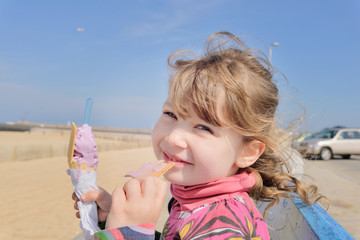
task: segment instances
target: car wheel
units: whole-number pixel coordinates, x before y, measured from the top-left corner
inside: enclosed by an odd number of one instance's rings
[[[333,155],[332,157],[332,153],[331,149],[327,148],[322,148],[324,149],[321,149],[320,155],[320,159],[324,160],[328,160],[332,159]]]
[[[352,155],[348,154],[346,155],[342,155],[342,158],[345,159],[350,159],[350,156]]]

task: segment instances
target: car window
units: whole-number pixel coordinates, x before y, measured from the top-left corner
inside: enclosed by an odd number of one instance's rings
[[[330,139],[332,138],[337,134],[338,130],[324,130],[316,134],[316,137],[319,138],[326,139]]]
[[[345,131],[341,133],[340,138],[341,139],[360,139],[360,132],[358,131]]]
[[[313,133],[311,133],[307,135],[304,140],[307,140],[315,138],[316,135]]]
[[[353,139],[360,139],[360,131],[354,131],[353,134]]]
[[[340,138],[343,139],[351,139],[352,137],[352,136],[351,132],[347,131],[345,131],[341,133]]]

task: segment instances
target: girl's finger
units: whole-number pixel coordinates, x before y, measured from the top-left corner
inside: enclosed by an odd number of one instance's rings
[[[72,199],[77,202],[78,200],[79,202],[79,199],[76,195],[74,191],[72,194]]]
[[[157,181],[156,177],[149,176],[141,180],[141,192],[143,197],[148,198],[152,198],[156,197],[157,187],[158,184]]]
[[[156,193],[156,197],[162,201],[158,201],[155,203],[157,206],[157,207],[161,208],[168,192],[168,186],[167,182],[164,181],[160,179],[158,179],[157,189]]]
[[[98,200],[99,194],[100,196],[100,191],[98,190],[92,190],[94,191],[89,191],[84,194],[80,197],[83,202],[87,202],[94,201]]]
[[[116,209],[117,206],[124,206],[126,202],[126,196],[124,190],[120,187],[116,187],[112,194],[112,201],[111,210]]]
[[[141,189],[139,180],[135,179],[131,179],[124,185],[123,190],[124,191],[126,198],[126,200],[132,202],[132,201],[136,201],[140,199],[142,194],[141,193]]]
[[[76,201],[74,204],[74,209],[79,210],[77,203]]]
[[[98,198],[97,203],[102,210],[105,211],[110,211],[112,199],[111,195],[106,191],[100,187],[99,190],[99,194]]]
[[[158,188],[158,193],[160,197],[165,199],[166,196],[168,192],[168,183],[160,179],[159,180],[159,184],[157,190]]]

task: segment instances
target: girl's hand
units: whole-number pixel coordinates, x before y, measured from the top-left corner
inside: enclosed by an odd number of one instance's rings
[[[99,187],[99,190],[96,190],[90,191],[84,194],[80,197],[80,200],[84,202],[88,202],[95,201],[98,207],[98,222],[102,222],[106,220],[109,213],[111,207],[112,199],[111,195],[103,189]],[[74,207],[77,211],[78,210],[77,201],[78,203],[79,199],[74,192],[72,195],[72,198],[75,202]],[[76,217],[80,219],[80,215],[79,212],[76,212]]]
[[[125,183],[123,188],[117,187],[112,194],[112,203],[109,215],[108,216],[106,224],[106,228],[109,229],[136,224],[155,224],[157,221],[160,215],[163,203],[165,199],[168,188],[167,187],[167,183],[157,177],[150,176],[143,179],[132,179]]]

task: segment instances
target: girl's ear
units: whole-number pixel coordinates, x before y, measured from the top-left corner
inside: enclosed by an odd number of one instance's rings
[[[252,140],[252,141],[245,143],[241,152],[240,153],[238,158],[235,164],[238,168],[245,168],[250,166],[257,161],[257,160],[265,150],[265,145],[263,142],[256,140]]]

